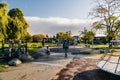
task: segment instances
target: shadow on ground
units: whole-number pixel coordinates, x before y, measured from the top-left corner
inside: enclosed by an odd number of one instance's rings
[[[61,70],[61,71],[57,73],[55,77],[52,77],[54,78],[50,80],[120,80],[120,76],[117,76],[103,71],[97,68],[96,64],[97,60],[96,59],[86,58],[79,58],[75,57],[75,59],[74,57],[70,63],[66,65],[66,67]]]
[[[96,70],[91,70],[82,72],[77,74],[77,75],[74,76],[73,80],[120,80],[120,76],[117,76],[106,72],[99,69],[94,69]]]
[[[35,62],[44,62],[42,61],[46,62],[47,60],[47,62],[60,60],[67,59],[71,59],[76,55],[70,55],[72,54],[68,53],[68,57],[66,59],[64,55],[66,55],[64,53],[51,53],[51,55],[47,56],[49,55],[41,56],[37,59],[36,58]]]
[[[97,53],[99,52],[91,49],[85,48],[69,48],[68,51],[68,58],[65,58],[65,56],[64,49],[62,48],[52,47],[54,48],[50,48],[50,55],[45,55],[45,54],[44,50],[46,49],[39,50],[31,54],[33,57],[33,58],[38,59],[35,61],[51,61],[58,60],[67,59],[71,59],[76,56],[79,55],[87,56],[91,54],[92,53]]]

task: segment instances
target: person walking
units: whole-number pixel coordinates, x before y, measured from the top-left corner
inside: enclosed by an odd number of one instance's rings
[[[63,48],[65,52],[65,58],[67,58],[67,54],[69,46],[69,42],[66,40],[64,40],[63,44]]]

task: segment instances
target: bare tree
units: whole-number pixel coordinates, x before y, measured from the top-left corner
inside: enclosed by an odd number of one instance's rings
[[[120,0],[96,0],[95,3],[96,4],[95,7],[93,7],[92,11],[88,14],[92,15],[95,19],[96,18],[100,21],[98,21],[93,24],[96,29],[99,28],[97,29],[104,28],[105,28],[107,33],[107,34],[111,34],[111,36],[112,38],[114,34],[118,29],[119,31],[120,27],[115,27],[115,23],[116,23],[120,16]]]

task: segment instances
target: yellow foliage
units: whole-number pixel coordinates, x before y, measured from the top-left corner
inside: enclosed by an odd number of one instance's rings
[[[45,34],[38,34],[42,39],[45,38],[47,38]]]

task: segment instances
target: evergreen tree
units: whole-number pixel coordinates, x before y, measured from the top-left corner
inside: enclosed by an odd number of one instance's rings
[[[16,8],[11,9],[8,13],[9,18],[8,21],[9,21],[8,26],[9,27],[7,32],[8,36],[8,39],[24,39],[27,34],[27,30],[29,26],[26,21],[25,22],[24,16],[21,10],[22,9]]]

